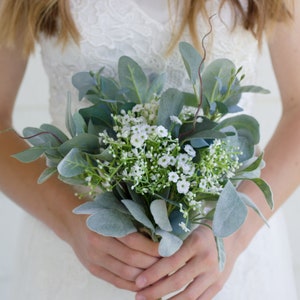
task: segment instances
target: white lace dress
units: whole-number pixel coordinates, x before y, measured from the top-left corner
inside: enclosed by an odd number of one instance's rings
[[[163,56],[171,37],[172,27],[169,17],[167,0],[70,0],[73,17],[82,37],[80,47],[71,43],[62,51],[55,38],[49,39],[42,37],[40,42],[44,64],[50,80],[50,110],[54,123],[63,127],[67,94],[68,90],[72,93],[74,109],[78,104],[76,92],[71,85],[71,77],[76,71],[97,70],[104,65],[106,74],[115,75],[118,57],[125,54],[131,56],[150,72],[159,72],[166,71],[168,75],[167,85],[182,88],[188,88],[181,60],[177,50],[169,57]],[[120,300],[131,300],[135,298],[133,293],[118,289],[92,276],[79,263],[71,248],[57,237],[47,228],[38,221],[28,216],[22,226],[19,250],[19,256],[12,299],[17,300]],[[270,222],[271,229],[262,228],[249,247],[240,257],[231,276],[223,290],[215,299],[220,300],[296,300],[293,276],[289,259],[290,257],[284,222],[278,213]],[[243,66],[248,82],[254,83],[257,54],[257,43],[250,33],[238,26],[232,33],[231,28],[231,10],[226,6],[222,11],[221,16],[218,15],[218,6],[220,1],[208,1],[208,10],[210,15],[217,14],[212,20],[213,32],[207,41],[208,60],[220,57],[226,57],[233,60],[237,66]],[[208,32],[208,24],[199,17],[199,38]],[[189,36],[186,32],[182,39],[189,41]],[[249,102],[244,99],[245,109]]]

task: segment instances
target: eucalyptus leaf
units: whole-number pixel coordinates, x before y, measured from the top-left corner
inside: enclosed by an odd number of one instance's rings
[[[147,102],[153,99],[158,95],[160,95],[163,89],[166,79],[166,75],[167,74],[163,73],[156,76],[155,77],[150,83],[150,85],[146,95],[146,102]]]
[[[75,127],[75,131],[76,135],[78,135],[86,132],[87,130],[87,126],[84,119],[79,112],[75,112],[72,117],[73,119],[73,123]]]
[[[156,223],[162,230],[167,231],[172,231],[172,227],[169,220],[168,215],[168,213],[166,203],[164,200],[158,199],[157,200],[153,200],[150,205],[150,209],[153,217]]]
[[[168,257],[172,255],[177,252],[180,248],[183,242],[182,239],[171,233],[160,229],[157,229],[155,233],[160,236],[161,236],[161,240],[160,240],[158,249],[159,253],[162,257]]]
[[[127,89],[125,93],[129,100],[136,103],[146,103],[146,93],[148,86],[148,81],[146,76],[144,72],[140,66],[131,58],[127,56],[122,56],[119,60],[118,64],[118,68],[119,80],[122,87]]]
[[[92,89],[95,85],[95,81],[93,77],[91,76],[90,72],[79,72],[72,76],[72,83],[74,87],[78,89],[79,93],[79,100],[82,100],[86,94],[88,90]]]
[[[76,134],[76,126],[72,115],[71,104],[71,98],[70,93],[68,93],[67,106],[66,113],[65,124],[68,131],[73,138]]]
[[[61,154],[65,155],[71,150],[74,148],[80,149],[81,151],[91,153],[95,152],[95,153],[99,151],[99,140],[97,136],[85,133],[84,133],[77,136],[76,136],[62,144],[58,149]]]
[[[249,85],[245,86],[241,86],[239,89],[239,92],[242,93],[252,93],[269,94],[270,92],[270,91],[266,89],[259,86]]]
[[[203,60],[201,56],[197,50],[190,44],[186,42],[180,42],[179,45],[179,50],[181,54],[183,61],[189,77],[191,81],[194,85],[199,81],[199,74],[201,70],[202,72],[203,66],[202,64],[202,68],[200,71],[201,64]]]
[[[232,183],[228,181],[220,195],[219,199],[217,203],[212,226],[213,230],[215,236],[221,238],[226,237],[230,235],[239,229],[244,222],[246,218],[247,214],[247,210],[246,206],[242,200],[241,200],[239,195]]]
[[[88,217],[86,222],[89,229],[101,235],[119,238],[135,232],[137,232],[137,230],[130,219],[130,216],[122,213],[120,211],[111,209],[101,209],[100,211]]]
[[[49,167],[51,168],[46,168],[39,177],[38,180],[38,184],[39,184],[43,183],[53,175],[58,172],[56,167]]]
[[[13,157],[20,161],[24,163],[28,163],[32,162],[36,160],[45,152],[45,148],[41,147],[32,147],[23,151],[12,155],[12,157]]]
[[[167,129],[169,129],[172,123],[170,117],[173,116],[178,116],[180,113],[183,107],[183,95],[179,90],[172,88],[171,88],[167,90],[162,94],[158,111],[157,121],[157,125],[161,125],[165,127]]]
[[[51,124],[42,124],[40,127],[41,130],[52,133],[52,136],[55,137],[57,143],[58,141],[60,145],[61,144],[69,139],[67,135],[61,130],[57,127]]]

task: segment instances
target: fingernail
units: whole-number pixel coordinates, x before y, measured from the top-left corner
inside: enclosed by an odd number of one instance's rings
[[[147,282],[147,281],[145,277],[138,277],[136,281],[136,285],[140,288],[142,288],[146,286]],[[145,296],[140,296],[143,298],[137,298],[137,300],[144,300],[147,299],[143,297]]]
[[[142,295],[137,295],[136,300],[147,300],[145,299],[147,298]]]

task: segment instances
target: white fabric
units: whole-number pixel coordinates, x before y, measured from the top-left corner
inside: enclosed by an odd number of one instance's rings
[[[71,92],[74,108],[78,107],[76,91],[71,87],[71,77],[76,71],[96,70],[105,65],[105,73],[115,76],[118,57],[125,54],[135,58],[149,73],[166,71],[168,75],[167,85],[186,89],[190,87],[185,77],[181,60],[177,50],[168,57],[164,56],[172,31],[172,25],[169,20],[168,5],[167,0],[70,0],[73,17],[82,37],[79,47],[72,42],[62,51],[55,38],[49,39],[42,36],[40,40],[44,64],[50,80],[50,108],[54,123],[63,127],[67,92]],[[20,275],[16,280],[14,294],[11,299],[44,300],[96,300],[134,299],[134,294],[120,290],[92,276],[81,265],[68,245],[61,241],[48,229],[29,216],[24,221],[20,240],[19,253],[20,259],[15,273]],[[280,300],[285,299],[296,300],[293,277],[284,221],[279,213],[270,222],[270,229],[264,227],[257,235],[248,249],[241,255],[231,276],[223,290],[215,299],[220,300]],[[209,1],[208,8],[209,15],[217,14],[212,20],[213,32],[207,41],[208,61],[220,57],[226,57],[233,60],[237,66],[243,66],[247,82],[254,82],[257,53],[257,44],[252,35],[240,26],[231,32],[231,10],[227,6],[221,11],[222,19],[218,14],[219,0]],[[210,29],[204,18],[199,18],[199,39]],[[189,41],[189,35],[186,31],[182,39]]]

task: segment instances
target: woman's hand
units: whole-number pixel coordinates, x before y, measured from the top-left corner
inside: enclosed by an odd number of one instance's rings
[[[117,239],[115,238],[102,236],[89,230],[85,222],[86,217],[82,216],[74,216],[76,224],[74,227],[74,233],[67,241],[72,247],[82,264],[94,275],[112,284],[118,288],[134,291],[138,291],[135,281],[138,275],[158,261],[158,248],[157,243],[152,242],[151,240],[138,233],[131,234],[123,238]]]
[[[220,291],[230,274],[237,257],[242,249],[235,241],[234,236],[230,237],[225,240],[225,245],[227,257],[225,268],[222,273],[219,271],[217,251],[215,241],[212,232],[209,228],[200,225],[185,241],[180,250],[170,257],[163,258],[139,275],[136,280],[137,288],[144,288],[137,293],[136,300],[154,300],[179,290],[182,290],[170,299],[175,300],[186,300],[190,299],[195,300],[209,300]]]

